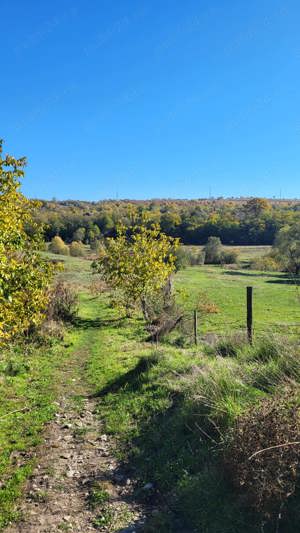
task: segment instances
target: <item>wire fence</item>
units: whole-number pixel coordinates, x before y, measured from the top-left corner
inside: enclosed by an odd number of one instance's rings
[[[243,335],[247,338],[250,344],[257,337],[278,335],[295,339],[300,338],[300,307],[299,286],[296,285],[297,291],[296,308],[298,316],[295,321],[277,321],[273,319],[269,319],[266,310],[266,316],[264,320],[256,319],[256,313],[255,298],[253,294],[253,286],[246,287],[246,291],[245,306],[244,311],[240,310],[240,317],[235,320],[226,320],[226,318],[223,314],[214,321],[204,314],[199,316],[196,309],[189,313],[187,320],[189,324],[190,334],[189,336],[194,339],[195,344],[214,335],[221,338],[227,337],[238,334]],[[270,311],[270,302],[266,302],[266,309]],[[299,303],[299,314],[298,311],[297,300]],[[274,305],[277,309],[275,301]],[[260,316],[262,310],[260,308]],[[224,316],[224,320],[222,320],[222,316]],[[297,319],[299,315],[299,322]]]

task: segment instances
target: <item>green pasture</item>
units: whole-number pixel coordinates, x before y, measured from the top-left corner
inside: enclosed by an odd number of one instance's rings
[[[225,244],[224,248],[226,252],[233,251],[237,253],[239,262],[246,263],[257,258],[261,257],[271,251],[271,246],[258,245],[260,246],[226,246]],[[194,252],[200,251],[205,247],[194,245],[188,245],[184,247]]]
[[[204,296],[217,305],[219,312],[204,316],[200,320],[200,327],[203,333],[212,332],[224,334],[245,328],[246,320],[246,286],[253,286],[254,331],[260,333],[272,331],[276,333],[289,334],[296,334],[300,329],[300,304],[299,281],[293,277],[283,273],[275,273],[261,272],[243,269],[235,270],[227,269],[220,266],[207,266],[191,267],[177,273],[175,282],[178,289],[182,292],[179,297],[184,303],[186,309],[192,311]]]
[[[64,261],[65,270],[57,275],[73,286],[80,294],[79,316],[67,331],[64,340],[32,345],[25,343],[11,347],[0,356],[0,471],[2,483],[0,490],[0,528],[18,517],[14,506],[32,469],[32,449],[43,440],[43,426],[55,413],[55,400],[63,392],[66,382],[72,385],[74,376],[96,399],[96,410],[100,418],[99,431],[113,435],[119,460],[125,464],[136,483],[135,498],[145,498],[142,488],[147,483],[153,484],[153,490],[146,498],[153,498],[159,510],[145,525],[144,533],[185,531],[186,523],[190,531],[213,533],[258,533],[261,529],[259,519],[245,503],[244,496],[236,493],[221,467],[223,447],[230,431],[239,416],[262,399],[271,396],[292,382],[299,383],[300,369],[298,344],[258,333],[270,332],[298,334],[300,321],[300,304],[297,281],[283,273],[269,273],[209,266],[190,267],[177,273],[175,277],[178,299],[190,316],[198,301],[207,300],[216,304],[219,312],[199,317],[199,335],[213,332],[220,335],[245,329],[246,315],[246,286],[254,287],[254,325],[256,334],[252,347],[247,343],[235,344],[222,338],[216,346],[186,344],[180,348],[167,340],[157,347],[145,340],[144,322],[140,316],[129,319],[122,318],[111,308],[107,291],[97,297],[89,291],[92,282],[91,259],[46,254],[49,259]],[[284,532],[293,533],[299,520],[298,498],[291,499],[290,509],[285,515]],[[249,249],[240,255],[247,258],[252,253]],[[272,532],[276,528],[271,520]]]

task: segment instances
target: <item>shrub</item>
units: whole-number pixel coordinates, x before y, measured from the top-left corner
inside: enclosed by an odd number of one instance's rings
[[[49,246],[48,250],[53,253],[55,254],[62,255],[69,255],[69,248],[59,236],[54,236]]]
[[[209,237],[207,243],[204,248],[205,254],[205,263],[208,264],[219,264],[221,263],[222,251],[222,245],[221,241],[219,237]]]
[[[175,254],[175,266],[177,271],[185,268],[188,266],[204,265],[205,255],[204,251],[200,250],[199,252],[195,252],[183,246],[181,246],[176,250]]]
[[[95,252],[99,252],[100,248],[103,246],[101,241],[99,240],[93,240],[95,241],[91,241],[90,245],[90,249]]]
[[[181,245],[176,251],[174,255],[175,255],[175,265],[176,271],[180,270],[185,268],[191,264],[191,252]]]
[[[65,332],[64,327],[62,323],[54,320],[47,320],[33,333],[33,339],[36,343],[41,344],[52,344],[56,340],[63,340]]]
[[[73,241],[70,245],[69,249],[70,253],[71,256],[76,257],[81,257],[85,255],[85,250],[84,246],[81,242],[75,241]]]
[[[190,265],[192,266],[203,265],[205,261],[205,252],[201,250],[197,253],[195,253],[191,254],[190,261]]]
[[[225,454],[225,462],[227,469],[234,484],[245,496],[252,507],[261,514],[262,519],[270,519],[276,521],[287,499],[295,492],[297,480],[297,473],[300,462],[300,450],[299,443],[300,421],[297,394],[290,390],[281,397],[277,396],[262,401],[259,406],[250,410],[239,419],[232,435],[232,440]]]
[[[232,250],[228,251],[223,251],[221,255],[221,262],[225,264],[233,264],[237,263],[238,257],[238,255],[236,251]]]
[[[251,262],[250,267],[252,270],[256,270],[273,272],[280,271],[282,270],[282,266],[278,260],[274,257],[269,256],[265,256],[256,259]]]
[[[71,322],[76,317],[78,310],[78,298],[74,291],[68,286],[62,282],[58,282],[49,292],[49,304],[47,312],[47,320],[61,321],[66,322]]]

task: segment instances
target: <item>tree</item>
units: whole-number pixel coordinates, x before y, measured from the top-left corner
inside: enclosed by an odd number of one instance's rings
[[[87,242],[91,244],[92,243],[96,241],[101,237],[101,233],[99,228],[97,225],[93,224],[87,231]]]
[[[175,269],[175,257],[172,252],[178,247],[178,241],[161,233],[159,225],[153,225],[149,228],[142,224],[132,228],[131,232],[127,233],[124,226],[118,228],[117,237],[107,239],[98,259],[93,265],[96,272],[100,273],[105,282],[115,291],[116,298],[115,302],[117,306],[125,309],[128,315],[137,305],[141,308],[146,319],[146,304],[147,298],[160,291],[166,284]]]
[[[67,245],[66,245],[61,237],[57,236],[54,236],[49,246],[49,251],[55,254],[62,255],[69,255],[69,249]]]
[[[79,241],[83,242],[85,238],[86,233],[86,229],[84,227],[81,227],[77,228],[73,235],[73,241]]]
[[[43,227],[34,221],[35,210],[40,206],[39,202],[28,200],[20,191],[20,179],[24,176],[25,158],[17,159],[11,156],[2,157],[3,149],[3,141],[0,141],[0,340],[1,344],[39,324],[43,319],[48,299],[47,292],[53,276],[55,266],[49,262],[43,260],[39,251],[43,243],[42,235]],[[26,231],[30,226],[30,232]]]
[[[260,198],[252,198],[246,202],[242,209],[244,217],[244,218],[249,219],[257,219],[270,210],[270,204],[266,199]]]
[[[220,238],[211,236],[210,238],[209,236],[207,243],[204,248],[205,254],[205,263],[212,264],[217,264],[221,262],[222,256],[223,247]]]
[[[284,226],[279,232],[276,238],[274,247],[278,257],[283,264],[285,268],[289,271],[298,275],[300,274],[300,222],[290,226]]]

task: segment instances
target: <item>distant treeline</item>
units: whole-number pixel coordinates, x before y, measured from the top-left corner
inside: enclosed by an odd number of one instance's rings
[[[117,226],[121,223],[128,227],[141,218],[146,216],[149,222],[159,223],[163,232],[174,237],[179,237],[184,244],[205,244],[210,236],[219,236],[223,244],[242,245],[271,245],[279,229],[285,225],[300,221],[300,201],[294,200],[267,200],[258,198],[244,199],[176,200],[130,201],[130,200],[90,202],[80,201],[42,201],[42,206],[37,215],[37,222],[46,223],[45,240],[50,241],[55,235],[59,235],[67,243],[76,240],[91,244],[105,236],[115,236]]]

